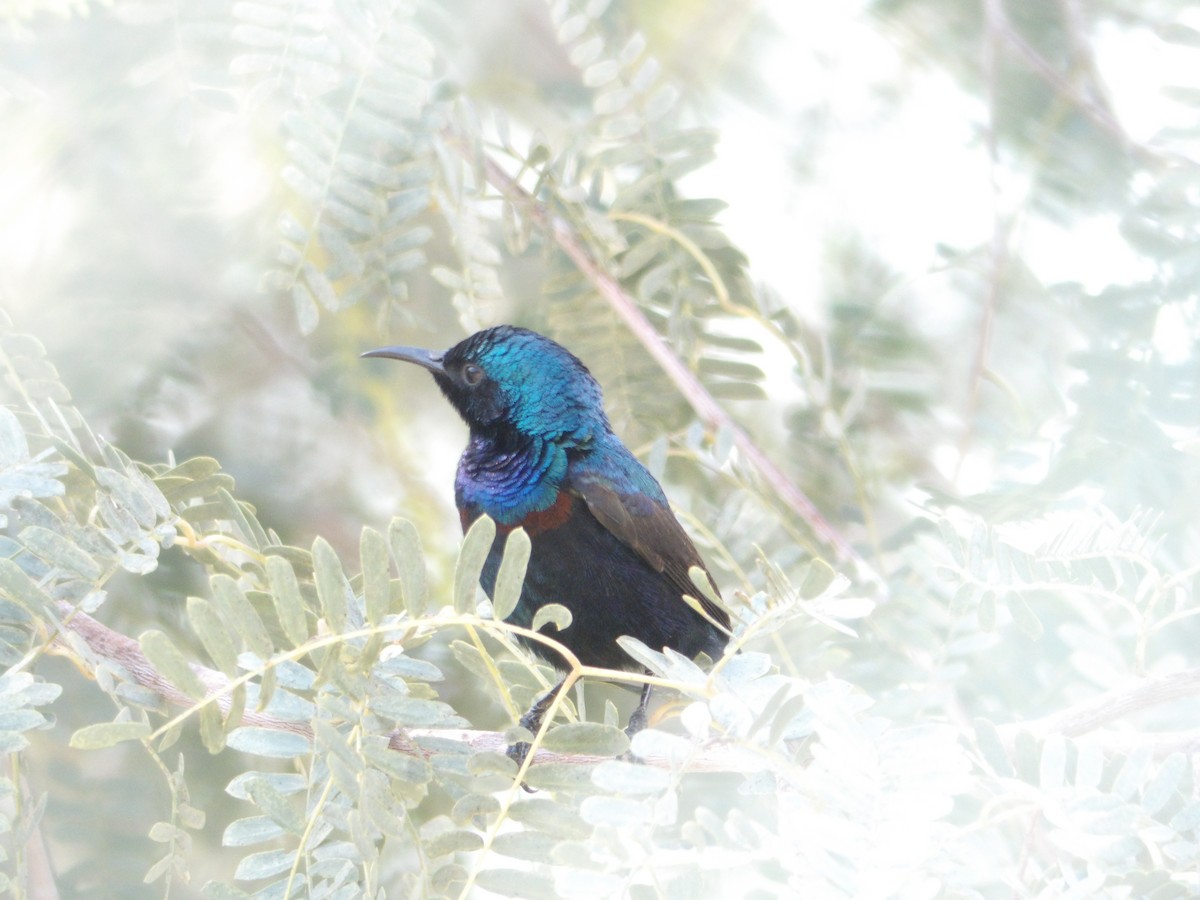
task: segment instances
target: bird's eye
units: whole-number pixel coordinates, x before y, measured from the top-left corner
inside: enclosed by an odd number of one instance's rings
[[[467,364],[463,369],[463,380],[470,386],[475,386],[482,380],[484,375],[483,371],[479,366],[472,364]]]

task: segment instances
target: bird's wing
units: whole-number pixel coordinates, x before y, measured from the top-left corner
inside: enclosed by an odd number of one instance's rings
[[[574,478],[573,490],[585,501],[590,512],[605,528],[644,559],[655,571],[663,573],[680,592],[697,598],[705,612],[724,627],[729,628],[729,616],[724,610],[705,597],[693,583],[689,574],[689,567],[697,566],[704,570],[714,593],[720,593],[693,543],[667,505],[643,493],[622,493],[597,478]]]

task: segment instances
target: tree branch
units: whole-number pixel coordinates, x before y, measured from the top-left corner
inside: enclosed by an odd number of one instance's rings
[[[197,701],[180,690],[160,673],[143,653],[137,641],[112,629],[88,615],[74,610],[70,604],[60,602],[57,607],[64,617],[63,629],[54,640],[68,655],[82,650],[89,666],[99,661],[120,667],[132,682],[151,691],[172,705],[187,708],[195,706]],[[474,751],[505,751],[507,743],[502,733],[454,728],[414,728],[394,731],[390,736],[389,747],[398,752],[427,758],[433,754],[422,746],[423,741],[433,739],[464,744]],[[700,749],[686,764],[687,772],[747,773],[767,768],[767,761],[744,752],[729,744],[713,744]],[[239,724],[299,734],[312,741],[312,728],[305,723],[280,718],[263,712],[246,709]],[[191,662],[190,667],[204,684],[209,696],[217,696],[216,703],[224,716],[231,708],[230,680],[221,672]],[[534,758],[534,765],[549,763],[595,764],[612,758],[585,754],[566,754],[539,749]],[[667,769],[676,767],[667,757],[648,756],[638,758],[644,764]]]
[[[1027,731],[1039,737],[1054,733],[1074,738],[1095,731],[1105,724],[1155,706],[1200,694],[1200,667],[1144,679],[1129,687],[1116,690],[1041,718],[1003,726],[998,730],[1007,738],[1014,737],[1018,731]],[[1174,737],[1184,740],[1196,740],[1196,733],[1186,732]]]
[[[1028,733],[1040,740],[1053,733],[1067,737],[1094,736],[1108,751],[1125,753],[1148,745],[1157,756],[1200,751],[1200,728],[1179,732],[1137,733],[1101,731],[1103,725],[1155,706],[1200,694],[1200,667],[1191,669],[1150,678],[1038,719],[1010,723],[997,727],[1002,740],[1011,748],[1020,732]],[[89,665],[101,661],[121,668],[133,683],[149,690],[175,706],[190,708],[196,702],[161,675],[143,654],[137,641],[60,602],[57,607],[64,616],[63,630],[54,640],[67,653],[82,651]],[[425,740],[454,741],[477,751],[505,752],[507,743],[502,733],[458,728],[399,729],[390,735],[389,747],[398,752],[425,757],[432,755],[422,745]],[[733,744],[716,743],[700,748],[684,767],[689,772],[748,774],[770,768],[770,761]],[[239,724],[290,732],[312,739],[312,729],[306,724],[247,709]],[[224,715],[230,709],[229,678],[217,671],[194,663],[190,665],[211,695],[219,695],[217,702]],[[533,764],[560,763],[583,765],[607,761],[610,757],[538,750]],[[638,761],[659,768],[672,769],[673,762],[664,757],[646,756]]]

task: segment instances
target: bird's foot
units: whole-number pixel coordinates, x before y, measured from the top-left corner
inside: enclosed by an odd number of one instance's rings
[[[652,687],[648,684],[643,687],[639,704],[631,714],[624,732],[631,741],[635,735],[646,727],[648,723],[648,705]],[[630,750],[628,750],[619,757],[622,761],[636,762],[641,760]]]
[[[514,761],[518,768],[523,765],[531,747],[530,743],[522,741],[508,745],[506,749],[506,756]]]
[[[565,678],[535,701],[528,711],[519,720],[519,727],[533,735],[540,731],[544,716],[565,682]],[[509,745],[506,750],[506,755],[516,763],[518,770],[523,766],[531,748],[531,743],[524,741],[518,741]],[[535,792],[522,781],[522,787],[529,793]]]
[[[509,745],[506,749],[506,756],[513,760],[519,770],[524,763],[532,746],[527,742],[521,741]],[[523,780],[521,785],[524,790],[529,793],[535,793],[536,789],[530,788]]]

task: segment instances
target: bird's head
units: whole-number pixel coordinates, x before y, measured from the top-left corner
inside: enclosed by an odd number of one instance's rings
[[[533,331],[503,324],[474,334],[444,352],[397,345],[369,351],[362,356],[389,358],[414,363],[429,370],[448,399],[474,432],[502,437],[530,437],[551,441],[566,447],[583,445],[610,428],[603,409],[600,387],[582,362],[558,343]]]

